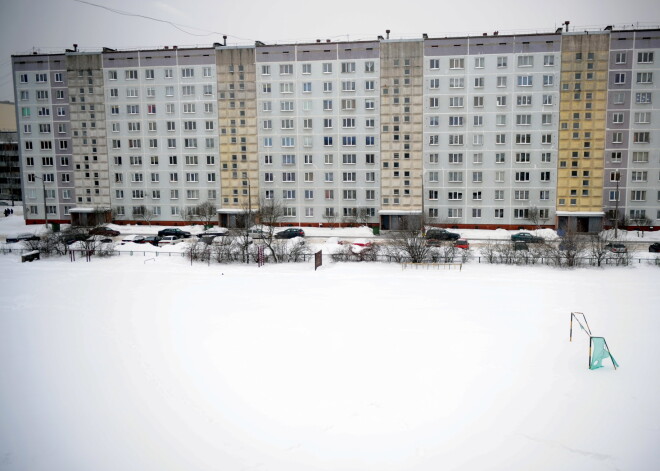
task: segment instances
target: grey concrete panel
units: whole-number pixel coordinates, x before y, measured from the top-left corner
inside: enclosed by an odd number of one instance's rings
[[[296,48],[297,61],[331,60],[337,60],[337,43],[316,43],[318,44],[306,45],[301,45]]]
[[[655,49],[660,48],[660,30],[653,30],[649,31],[636,31],[635,36],[634,47],[637,49]]]
[[[293,45],[288,45],[284,46],[261,46],[256,48],[256,62],[292,62],[296,60],[296,47]]]
[[[211,65],[215,64],[215,49],[198,49],[194,50],[177,50],[177,61],[178,65]]]
[[[338,43],[338,59],[361,59],[378,58],[380,53],[379,52],[380,42],[359,42],[355,43]]]
[[[615,50],[632,49],[634,46],[634,32],[630,31],[631,32],[612,32],[610,38],[610,50]]]

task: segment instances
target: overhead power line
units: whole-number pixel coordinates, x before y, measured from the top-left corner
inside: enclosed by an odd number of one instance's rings
[[[214,35],[226,35],[226,33],[208,30],[192,26],[178,24],[170,21],[157,18],[151,16],[128,12],[109,7],[84,0],[72,0],[75,2],[84,4],[95,7],[100,8],[119,15],[141,18],[169,25],[186,34],[193,36],[202,37]],[[198,30],[199,31],[204,31],[204,33],[194,33],[183,28]],[[231,36],[241,40],[251,41],[250,39]]]

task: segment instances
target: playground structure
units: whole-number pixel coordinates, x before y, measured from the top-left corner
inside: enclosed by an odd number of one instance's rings
[[[589,369],[593,370],[603,367],[602,361],[608,358],[612,361],[615,371],[619,365],[611,353],[611,351],[604,337],[593,336],[589,326],[585,315],[580,312],[571,312],[570,329],[569,341],[572,341],[573,323],[574,318],[580,327],[589,337]],[[582,323],[580,320],[579,315],[582,319]]]

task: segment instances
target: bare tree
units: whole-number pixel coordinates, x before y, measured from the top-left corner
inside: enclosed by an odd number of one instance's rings
[[[548,249],[548,256],[553,260],[556,265],[560,266],[575,267],[580,265],[581,259],[587,251],[587,239],[573,231],[571,230],[566,232],[557,245],[550,245]]]
[[[134,219],[139,219],[144,221],[150,226],[152,221],[156,216],[152,209],[145,205],[141,205],[139,206],[133,207],[132,214]]]
[[[332,228],[335,223],[337,218],[336,213],[333,211],[329,213],[327,211],[323,216],[329,226]]]
[[[590,237],[590,241],[589,250],[591,257],[595,260],[596,264],[600,267],[607,256],[608,252],[606,246],[608,242],[606,238],[601,234],[595,234]]]
[[[541,213],[538,207],[532,207],[528,209],[528,215],[527,219],[538,229],[540,228],[542,219],[541,218]]]
[[[210,226],[216,220],[217,216],[217,210],[216,205],[209,201],[206,201],[196,206],[196,213],[198,218],[203,222],[205,226]]]
[[[117,220],[121,219],[126,216],[125,215],[122,207],[116,206],[112,208],[112,220]]]
[[[356,216],[356,220],[359,224],[363,226],[368,224],[370,217],[370,213],[369,208],[363,207],[358,207],[357,210]]]
[[[194,221],[200,219],[201,217],[199,211],[199,206],[189,206],[185,208],[185,219],[190,221]]]
[[[407,260],[413,263],[420,263],[427,259],[430,252],[430,247],[427,243],[426,239],[422,234],[425,224],[423,215],[408,215],[400,219],[400,228],[396,231],[390,231],[387,236],[389,240],[388,249],[388,254],[398,261],[403,261]]]
[[[259,209],[257,213],[257,217],[262,226],[263,236],[263,243],[268,248],[272,255],[273,259],[276,263],[280,261],[280,259],[276,245],[277,239],[275,239],[275,229],[280,223],[284,215],[284,208],[280,201],[273,199],[265,199],[260,201]]]
[[[644,238],[644,234],[647,229],[648,228],[653,225],[653,221],[648,217],[644,214],[644,215],[639,217],[639,218],[634,219],[634,223],[641,229],[638,229],[638,235]]]

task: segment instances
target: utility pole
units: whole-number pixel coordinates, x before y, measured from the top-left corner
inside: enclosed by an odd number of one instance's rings
[[[45,181],[43,177],[44,176],[40,177],[34,174],[34,178],[40,179],[42,181],[43,197],[44,211],[45,223],[47,229],[48,227],[47,204],[46,199],[46,194]]]

